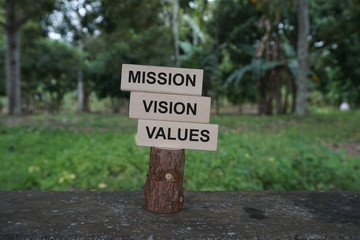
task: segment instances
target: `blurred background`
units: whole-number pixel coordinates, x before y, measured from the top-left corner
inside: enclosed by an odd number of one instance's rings
[[[187,151],[185,188],[192,190],[231,190],[360,189],[360,145],[360,66],[360,2],[356,0],[122,0],[115,1],[94,0],[0,0],[0,190],[35,189],[54,190],[140,190],[145,179],[150,149],[135,146],[136,121],[127,117],[129,94],[120,90],[121,64],[125,63],[205,69],[203,94],[212,98],[212,122],[221,125],[217,152]]]

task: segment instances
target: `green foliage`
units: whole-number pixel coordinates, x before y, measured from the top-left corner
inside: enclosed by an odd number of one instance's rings
[[[213,84],[209,86],[211,92],[215,92],[220,90],[222,95],[226,97],[230,102],[237,104],[247,101],[255,101],[257,90],[257,85],[255,79],[251,76],[245,74],[244,79],[242,75],[249,71],[248,66],[250,64],[254,50],[254,42],[260,37],[258,29],[256,24],[257,20],[260,16],[256,10],[255,6],[248,1],[235,0],[231,1],[221,0],[216,2],[212,8],[212,17],[207,25],[207,31],[213,42],[214,47],[211,48],[212,54],[216,53],[216,61],[214,66],[209,66],[216,70],[211,76],[215,79],[217,84]],[[229,77],[236,81],[230,84],[225,82]]]
[[[282,65],[283,63],[277,61],[273,61],[269,62],[262,59],[260,59],[256,58],[252,60],[250,65],[246,65],[246,66],[233,72],[229,77],[227,80],[229,84],[234,83],[235,86],[238,86],[241,80],[246,72],[251,71],[253,75],[254,75],[256,79],[260,79],[264,77],[267,70],[277,67]]]
[[[103,18],[98,28],[104,33],[100,36],[91,38],[85,43],[85,48],[89,53],[89,61],[94,70],[88,72],[87,77],[93,80],[94,84],[94,90],[100,98],[104,98],[109,97],[113,98],[128,97],[130,94],[119,91],[120,81],[120,68],[123,63],[127,63],[151,65],[159,65],[168,66],[170,62],[171,50],[170,29],[164,25],[159,16],[163,6],[157,1],[152,0],[148,1],[141,0],[139,1],[122,1],[121,3],[109,1],[102,2],[99,11]]]
[[[75,95],[76,72],[83,71],[85,89],[88,94],[96,93],[99,98],[111,98],[115,103],[120,98],[128,98],[128,93],[119,92],[121,63],[129,63],[149,65],[172,66],[174,58],[171,26],[172,10],[172,1],[144,0],[101,1],[95,0],[80,1],[64,0],[40,0],[33,3],[23,0],[18,0],[17,5],[17,18],[31,17],[21,29],[22,98],[28,111],[42,109],[53,111],[59,110],[64,93]],[[205,70],[204,87],[203,93],[212,97],[216,105],[224,100],[237,104],[259,100],[259,86],[265,81],[270,69],[279,73],[282,97],[294,98],[292,88],[297,67],[296,54],[297,25],[296,18],[296,1],[268,0],[179,0],[180,67],[200,68]],[[325,103],[337,105],[345,99],[353,106],[360,106],[359,66],[360,42],[359,18],[360,7],[359,1],[310,0],[311,31],[310,35],[311,69],[309,90],[323,95]],[[268,42],[279,48],[278,57],[274,63],[270,57],[255,58],[255,53],[262,41],[266,30],[258,25],[265,19],[269,20],[270,32]],[[1,26],[0,53],[0,95],[5,95],[5,30]],[[49,32],[56,32],[62,34],[62,43],[53,43],[48,37]],[[5,22],[5,9],[0,7],[0,22]],[[66,41],[77,47],[66,46]],[[3,7],[5,1],[1,1]]]
[[[126,34],[129,28],[135,31],[141,31],[153,26],[159,23],[158,14],[162,7],[162,1],[154,0],[139,0],[135,1],[129,0],[125,0],[120,2],[110,1],[103,1],[101,4],[100,12],[104,18],[100,25],[100,27],[108,33],[121,33]]]
[[[313,51],[317,54],[313,61],[314,71],[316,78],[315,87],[319,90],[324,93],[328,102],[334,104],[338,104],[345,99],[354,106],[360,106],[360,83],[358,80],[360,77],[359,65],[360,43],[359,45],[360,34],[360,30],[357,22],[359,19],[360,6],[359,2],[354,0],[342,1],[330,0],[332,1],[311,1],[311,5],[310,9],[313,17],[313,21],[311,25],[313,38],[315,42],[321,43],[323,51],[319,51],[319,48],[313,47]]]
[[[1,37],[0,40],[0,96],[4,96],[5,94],[5,37]],[[1,36],[5,36],[3,34],[3,29],[0,28],[0,32]],[[1,102],[0,104],[1,106]]]
[[[218,148],[216,152],[186,150],[185,185],[186,190],[313,190],[346,189],[358,190],[360,182],[360,155],[348,155],[345,150],[347,145],[360,146],[360,134],[358,127],[360,112],[344,112],[332,111],[320,114],[314,110],[314,114],[305,118],[289,116],[280,117],[226,116],[213,118],[211,122],[220,124]],[[129,119],[127,115],[42,115],[29,117],[21,123],[12,127],[3,124],[12,120],[2,115],[4,121],[0,123],[0,190],[36,189],[47,190],[76,190],[80,189],[97,190],[141,190],[145,180],[149,157],[149,148],[136,146],[135,141],[136,121]],[[345,147],[334,149],[337,145]]]
[[[241,44],[249,44],[253,45],[255,40],[260,38],[259,31],[257,25],[257,21],[260,17],[260,13],[256,10],[255,6],[248,1],[238,0],[219,0],[217,7],[214,12],[214,19],[209,26],[209,32],[213,35],[217,34],[220,42],[228,42],[236,45]],[[243,57],[249,59],[249,56],[237,56],[235,55],[232,57],[240,59],[237,61],[244,59]]]
[[[45,38],[38,38],[34,43],[32,48],[27,49],[23,66],[23,76],[25,98],[29,101],[34,101],[41,106],[51,112],[56,111],[60,109],[63,98],[66,93],[75,88],[76,84],[77,71],[83,67],[82,59],[83,59],[82,53],[75,48],[63,42],[52,40]]]
[[[54,13],[53,18],[61,19],[62,21],[55,20],[53,23],[48,22],[48,27],[53,31],[59,34],[65,39],[75,45],[79,46],[79,42],[83,41],[88,37],[94,35],[95,30],[98,28],[97,24],[99,17],[99,9],[101,5],[100,1],[94,0],[80,1],[58,0],[56,3],[56,7]]]

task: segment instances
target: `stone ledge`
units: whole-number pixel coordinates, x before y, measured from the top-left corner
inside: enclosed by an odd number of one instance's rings
[[[0,239],[200,239],[294,239],[298,240],[313,239],[360,239],[360,191],[291,191],[287,192],[265,191],[245,192],[241,191],[231,192],[185,192],[185,206],[183,210],[174,214],[157,214],[146,211],[143,206],[143,192],[59,192],[21,191],[19,192],[0,192]]]

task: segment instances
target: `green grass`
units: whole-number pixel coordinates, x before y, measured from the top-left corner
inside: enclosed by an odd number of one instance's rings
[[[274,190],[360,189],[360,154],[351,155],[345,150],[346,146],[360,147],[360,111],[344,112],[332,111],[320,112],[314,110],[312,115],[306,117],[284,116],[280,117],[230,116],[213,117],[212,122],[220,125],[218,144],[218,152],[186,150],[185,189],[190,190]],[[72,190],[76,189],[101,190],[141,190],[145,180],[149,158],[149,148],[135,146],[136,121],[129,119],[127,115],[103,114],[63,114],[59,115],[41,115],[17,119],[15,125],[6,115],[1,115],[0,128],[0,190],[38,189],[43,190]],[[335,149],[330,146],[340,146]]]

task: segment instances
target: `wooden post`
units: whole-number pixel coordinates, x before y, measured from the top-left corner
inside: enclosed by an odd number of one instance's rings
[[[184,173],[185,152],[184,149],[167,149],[152,147],[151,150],[149,167],[146,182],[144,186],[145,204],[145,208],[150,211],[160,213],[174,213],[182,209],[184,202],[183,177]]]
[[[146,182],[144,186],[145,208],[150,211],[160,213],[174,213],[182,209],[184,202],[183,177],[184,173],[185,149],[216,151],[217,147],[218,125],[209,124],[211,99],[205,97],[201,97],[203,81],[203,69],[191,69],[123,64],[121,74],[121,91],[131,91],[130,106],[129,113],[130,117],[139,119],[136,138],[137,146],[151,146],[149,167]],[[174,0],[177,5],[179,0]]]

